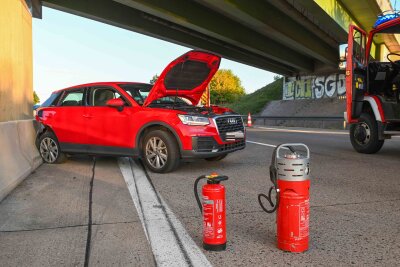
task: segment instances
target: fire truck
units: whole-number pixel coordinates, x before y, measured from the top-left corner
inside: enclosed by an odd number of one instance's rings
[[[346,111],[344,115],[345,119],[350,126],[350,138],[352,146],[357,152],[370,154],[378,152],[383,146],[385,139],[389,139],[395,135],[400,135],[400,101],[399,97],[400,79],[400,12],[394,11],[381,13],[372,29],[368,34],[356,25],[349,25],[348,44],[343,44],[339,46],[340,61],[339,68],[345,70],[346,80]],[[376,60],[380,55],[385,55],[383,60]]]

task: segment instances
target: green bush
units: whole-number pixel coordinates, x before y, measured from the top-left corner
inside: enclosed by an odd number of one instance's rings
[[[284,79],[280,78],[262,88],[257,90],[253,93],[242,96],[239,100],[233,103],[228,104],[224,105],[232,109],[236,112],[240,114],[246,115],[250,112],[252,114],[256,114],[262,111],[265,106],[269,101],[276,100],[282,100],[283,80]]]

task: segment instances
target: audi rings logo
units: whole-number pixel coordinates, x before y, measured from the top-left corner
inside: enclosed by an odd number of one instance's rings
[[[234,118],[228,118],[227,121],[228,124],[236,124],[236,119]]]

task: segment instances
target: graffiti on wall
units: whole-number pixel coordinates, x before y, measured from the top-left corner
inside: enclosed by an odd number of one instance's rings
[[[337,97],[345,95],[345,74],[333,74],[328,76],[304,76],[299,78],[293,77],[286,78],[283,87],[283,100],[305,99],[309,99],[332,98]]]

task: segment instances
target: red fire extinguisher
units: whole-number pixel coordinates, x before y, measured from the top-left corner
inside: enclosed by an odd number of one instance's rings
[[[272,162],[270,166],[270,178],[273,184],[269,190],[268,195],[262,194],[258,194],[258,200],[263,210],[270,214],[277,210],[276,220],[277,228],[277,238],[278,248],[285,251],[296,252],[303,252],[309,249],[309,194],[310,182],[309,178],[310,168],[310,152],[307,146],[303,144],[281,144],[273,150]],[[262,204],[262,198],[266,198],[272,208],[268,209]],[[294,147],[301,147],[305,148],[305,155],[300,154]],[[276,194],[275,205],[272,200],[272,194],[274,190]],[[290,151],[282,155],[283,148]]]
[[[214,174],[207,176],[201,176],[196,179],[194,185],[194,193],[199,207],[203,215],[203,248],[207,250],[217,251],[226,250],[226,214],[225,209],[226,205],[225,196],[225,187],[220,182],[228,179],[228,176],[220,176],[216,174]],[[198,194],[198,184],[201,179],[207,179],[207,183],[202,188],[202,204]]]

